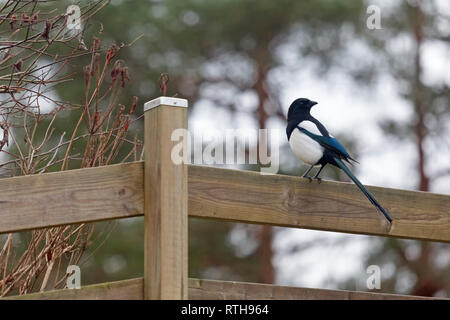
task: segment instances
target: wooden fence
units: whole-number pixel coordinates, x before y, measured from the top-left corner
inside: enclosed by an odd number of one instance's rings
[[[297,177],[281,175],[263,175],[253,172],[174,163],[171,159],[172,147],[176,144],[170,139],[174,129],[187,128],[187,100],[161,97],[145,104],[145,161],[38,175],[0,179],[0,234],[54,226],[144,216],[145,230],[145,265],[143,278],[86,286],[76,290],[58,290],[11,298],[41,299],[272,299],[425,299],[419,297],[363,292],[300,288],[263,284],[193,279],[188,279],[188,217],[350,233],[444,242],[450,242],[450,196],[428,193],[373,187],[368,188],[393,216],[392,226],[376,211],[353,184],[324,181],[320,184],[311,184]]]

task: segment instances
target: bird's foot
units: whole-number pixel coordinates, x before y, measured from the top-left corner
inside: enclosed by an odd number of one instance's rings
[[[307,176],[302,176],[302,178],[308,179],[310,183],[311,183],[313,179],[311,177]]]
[[[318,181],[318,185],[319,184],[322,182],[322,178],[316,177],[313,179]]]

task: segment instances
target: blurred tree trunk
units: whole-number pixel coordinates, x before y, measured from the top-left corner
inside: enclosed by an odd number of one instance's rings
[[[272,249],[272,227],[268,226],[261,226],[259,251],[261,264],[259,270],[258,281],[262,283],[274,283],[275,277],[275,273],[272,261],[273,250]]]
[[[421,52],[424,40],[423,29],[425,18],[421,6],[423,1],[419,0],[414,8],[413,20],[413,37],[415,42],[414,63],[414,84],[413,101],[414,109],[417,118],[415,126],[416,144],[418,159],[417,167],[419,179],[418,189],[421,191],[429,191],[430,180],[426,172],[426,156],[424,148],[424,144],[427,134],[427,130],[425,122],[425,118],[427,111],[427,106],[428,102],[425,95],[425,89],[421,79],[423,71],[421,60],[422,59]],[[420,246],[420,255],[415,264],[417,274],[419,276],[416,284],[412,291],[412,295],[427,296],[432,296],[442,288],[438,280],[433,273],[433,262],[430,260],[433,252],[433,247],[430,243],[421,241]]]
[[[263,225],[259,233],[259,246],[258,250],[260,263],[258,278],[258,281],[264,283],[274,283],[275,277],[275,273],[272,261],[273,250],[272,249],[272,227]],[[265,110],[266,105],[269,101],[269,96],[265,85],[267,74],[267,64],[264,55],[255,58],[258,63],[258,76],[254,86],[256,92],[258,97],[258,106],[255,112],[258,122],[258,129],[265,129],[268,116],[266,109]],[[259,141],[259,148],[265,148],[267,141]]]
[[[445,286],[439,276],[438,277],[434,271],[432,257],[433,251],[433,247],[431,243],[427,242],[421,242],[421,253],[419,257],[412,265],[416,272],[419,276],[416,284],[412,291],[412,295],[425,296],[433,296],[439,291],[445,288]]]
[[[424,87],[421,80],[422,73],[421,56],[421,52],[423,41],[423,32],[424,16],[421,9],[421,1],[419,1],[414,9],[414,14],[413,31],[415,43],[416,43],[414,61],[414,86],[413,99],[414,109],[417,117],[417,121],[415,126],[416,142],[418,157],[419,189],[421,191],[429,191],[429,178],[425,172],[426,158],[424,148],[424,142],[427,132],[425,124],[426,105],[424,93],[425,94]]]

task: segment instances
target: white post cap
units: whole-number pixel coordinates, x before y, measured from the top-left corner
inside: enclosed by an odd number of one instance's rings
[[[171,106],[178,107],[188,107],[188,100],[179,98],[161,96],[157,98],[147,102],[144,105],[144,112],[153,108],[157,107],[161,105]]]

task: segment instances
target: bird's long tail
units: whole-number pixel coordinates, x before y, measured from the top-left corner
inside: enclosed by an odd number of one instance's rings
[[[361,183],[354,175],[350,170],[339,158],[335,157],[334,158],[335,161],[338,165],[351,179],[358,187],[364,194],[369,200],[386,218],[391,224],[392,220],[392,219],[386,211],[371,194]]]

